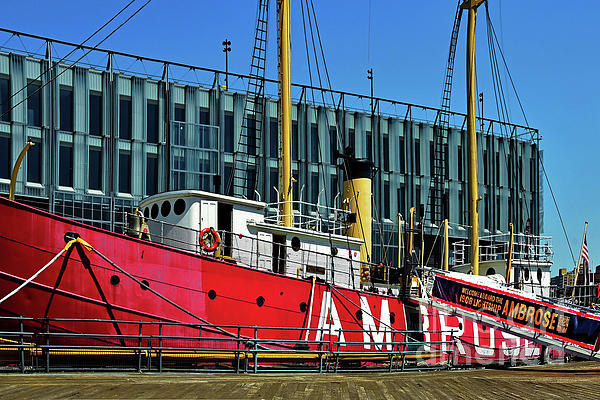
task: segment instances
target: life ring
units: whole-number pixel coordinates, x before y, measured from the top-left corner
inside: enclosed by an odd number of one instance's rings
[[[210,227],[211,228],[206,228],[201,231],[199,235],[200,246],[207,252],[214,252],[220,244],[220,238],[218,234],[214,228]]]

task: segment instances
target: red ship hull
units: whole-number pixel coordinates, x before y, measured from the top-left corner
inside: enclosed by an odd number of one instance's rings
[[[389,340],[382,320],[396,330],[424,329],[423,340],[431,342],[449,340],[449,335],[434,331],[455,329],[458,342],[454,361],[463,364],[502,363],[509,359],[525,359],[539,357],[540,347],[531,343],[484,327],[473,321],[441,314],[437,310],[419,306],[396,297],[337,287],[332,290],[324,284],[254,269],[118,234],[66,219],[5,199],[0,199],[0,296],[6,295],[52,259],[65,245],[66,232],[74,232],[115,263],[140,281],[147,281],[151,288],[189,312],[211,324],[292,328],[296,330],[270,330],[269,339],[290,340],[319,339],[337,341],[350,350],[377,351],[377,346],[351,344],[376,339],[360,330],[367,328],[375,330],[381,342]],[[198,324],[200,320],[170,304],[125,275],[93,253],[85,252],[91,263],[90,271],[86,268],[74,250],[66,262],[64,254],[32,282],[0,305],[3,315],[31,317],[40,320],[44,318],[123,320],[134,321],[166,321]],[[108,334],[138,334],[138,326],[107,321],[91,325],[76,321],[54,321],[50,324],[53,330],[81,333]],[[189,328],[172,326],[161,333],[171,335],[190,335]],[[253,329],[246,329],[242,336],[252,337]],[[214,337],[224,336],[212,329]],[[238,329],[230,327],[229,331],[234,335]],[[64,272],[57,283],[63,264]],[[337,336],[341,327],[343,337]],[[215,341],[217,347],[224,344]]]

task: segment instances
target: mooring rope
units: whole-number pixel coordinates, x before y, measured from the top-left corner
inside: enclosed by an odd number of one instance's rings
[[[76,242],[80,239],[73,239],[67,243],[65,247],[58,253],[45,265],[15,289],[1,299],[0,300],[0,304],[8,299],[18,292],[37,277],[52,264],[66,251]],[[84,246],[90,246],[82,240],[80,241],[84,243]]]

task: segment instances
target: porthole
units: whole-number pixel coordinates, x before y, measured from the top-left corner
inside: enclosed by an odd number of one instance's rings
[[[145,218],[149,218],[150,214],[150,210],[149,207],[146,207],[144,210],[144,216]]]
[[[463,325],[462,322],[459,322],[458,325],[458,329],[461,330],[463,329]]]
[[[263,306],[265,301],[264,297],[260,296],[258,298],[257,296],[256,302],[259,307],[262,307]]]
[[[392,312],[390,314],[390,324],[394,324],[395,322],[395,314],[396,313]]]
[[[156,219],[158,216],[159,211],[157,203],[152,205],[151,213],[151,217],[152,219]]]
[[[528,268],[524,268],[524,281],[528,282],[530,279],[530,272]]]
[[[171,210],[171,203],[168,201],[164,201],[161,206],[161,214],[163,217],[167,217],[169,214]]]
[[[308,307],[306,303],[305,302],[301,302],[299,308],[300,306],[300,310],[303,314],[304,313],[307,311]]]
[[[186,207],[186,203],[184,199],[179,199],[175,201],[173,208],[173,210],[176,215],[180,215],[185,211]]]
[[[301,245],[300,239],[297,237],[293,237],[291,240],[291,242],[292,250],[297,251],[300,249]]]
[[[338,249],[336,247],[332,247],[331,249],[331,253],[333,256],[337,256],[338,252]]]
[[[542,282],[543,274],[541,268],[538,268],[537,271],[537,275],[538,283],[541,283]]]
[[[110,279],[110,283],[114,286],[118,285],[120,282],[120,278],[116,275],[112,275]]]
[[[214,300],[216,297],[216,292],[214,290],[210,290],[208,293],[208,295],[209,299]]]
[[[496,273],[494,268],[490,268],[492,267],[488,268],[486,272],[486,276],[494,275]]]
[[[140,286],[142,290],[147,290],[149,287],[149,282],[146,280],[142,280]]]
[[[355,314],[357,320],[362,320],[362,310],[357,310]]]

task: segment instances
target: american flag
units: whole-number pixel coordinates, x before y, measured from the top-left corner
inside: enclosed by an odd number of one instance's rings
[[[589,257],[587,245],[587,240],[584,236],[584,240],[582,248],[582,257],[583,261],[587,264],[589,264]]]
[[[584,281],[584,285],[588,285],[590,281],[589,264],[589,257],[587,245],[587,240],[586,236],[584,236],[584,240],[582,248],[581,255],[583,263]]]

